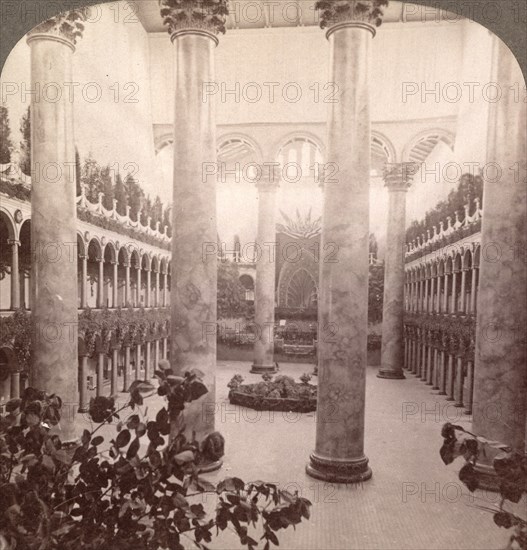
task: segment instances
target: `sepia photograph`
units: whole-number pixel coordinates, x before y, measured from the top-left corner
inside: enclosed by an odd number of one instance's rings
[[[0,550],[527,550],[527,0],[66,0],[0,0]]]

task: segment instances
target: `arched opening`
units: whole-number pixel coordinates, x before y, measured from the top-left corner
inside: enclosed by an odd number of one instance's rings
[[[301,268],[294,273],[289,282],[286,293],[286,307],[295,308],[300,308],[304,309],[309,308],[316,308],[318,301],[318,291],[316,283],[312,275],[305,268]]]
[[[10,218],[2,211],[0,211],[0,310],[8,310],[18,306],[18,304],[14,304],[12,299],[13,293],[12,289],[14,285],[19,285],[19,273],[13,273],[13,253],[14,227]]]
[[[91,239],[88,245],[87,264],[87,297],[86,301],[88,307],[93,308],[102,307],[103,301],[102,288],[102,284],[100,284],[101,272],[101,263],[103,260],[101,247],[99,242],[95,239]]]
[[[254,302],[254,278],[247,274],[242,274],[239,278],[240,282],[245,290],[245,301],[250,302]]]
[[[117,257],[118,265],[118,277],[117,300],[117,307],[122,307],[127,306],[126,291],[127,266],[129,265],[129,256],[126,249],[123,245],[119,250]],[[129,302],[130,297],[128,297]]]

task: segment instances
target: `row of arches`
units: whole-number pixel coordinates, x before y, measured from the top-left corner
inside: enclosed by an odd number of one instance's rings
[[[121,243],[108,239],[82,234],[79,230],[77,234],[76,251],[78,266],[78,308],[157,307],[165,307],[169,304],[171,270],[169,253],[150,253],[142,249],[138,243],[133,241]],[[27,219],[21,225],[19,229],[9,213],[2,209],[0,215],[0,306],[0,310],[30,309],[31,263],[37,254],[45,260],[54,261],[60,254],[71,253],[71,248],[66,245],[53,243],[43,245],[39,242],[32,248],[31,237],[31,220]]]
[[[474,315],[476,314],[477,295],[479,279],[480,247],[479,243],[462,246],[448,254],[426,262],[407,268],[405,275],[405,311],[412,313],[440,313]]]
[[[389,138],[379,131],[372,130],[371,141],[371,176],[382,176],[385,163],[404,162],[414,162],[422,164],[439,144],[444,144],[453,150],[455,142],[454,134],[445,128],[431,128],[419,132],[410,139],[403,148],[402,152],[398,155],[395,147]],[[277,161],[283,166],[289,163],[298,164],[304,172],[317,163],[322,163],[325,156],[326,147],[321,138],[311,132],[299,132],[282,138],[279,144],[275,146],[270,158]],[[227,171],[232,169],[230,165],[237,162],[243,165],[253,162],[259,165],[269,160],[264,153],[263,149],[253,137],[243,133],[229,133],[219,138],[217,150],[219,163],[225,163]],[[156,140],[156,152],[160,153],[165,147],[172,145],[174,139],[169,135],[165,134]]]

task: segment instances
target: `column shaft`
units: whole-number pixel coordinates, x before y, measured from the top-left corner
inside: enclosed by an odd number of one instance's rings
[[[145,307],[151,307],[151,269],[149,268],[148,267],[147,272],[146,288],[145,297]]]
[[[104,393],[104,370],[105,354],[101,352],[98,355],[97,371],[96,376],[96,395],[101,397]]]
[[[174,137],[174,184],[173,188],[171,322],[170,360],[174,371],[178,373],[197,368],[205,374],[204,381],[209,391],[206,395],[189,405],[185,412],[187,430],[195,430],[198,440],[214,430],[214,415],[209,412],[215,408],[216,337],[217,299],[217,254],[203,254],[208,243],[217,243],[216,204],[217,181],[215,176],[204,177],[203,168],[206,164],[216,162],[216,126],[214,101],[203,101],[202,94],[204,83],[215,82],[214,51],[217,41],[214,35],[206,31],[189,29],[175,32],[171,37],[174,45],[175,105],[174,125],[178,129]]]
[[[119,306],[118,301],[118,261],[116,260],[113,264],[113,276],[112,299],[112,306],[113,308],[117,308]]]
[[[118,391],[118,367],[119,349],[115,347],[112,351],[112,355],[111,378],[111,387],[110,394],[115,395]]]
[[[105,305],[104,294],[104,258],[100,258],[98,261],[98,279],[97,302],[97,307],[102,309]]]
[[[477,287],[478,279],[478,268],[474,266],[472,268],[471,284],[470,307],[470,314],[476,314]]]
[[[455,403],[455,407],[463,407],[463,383],[464,379],[463,364],[463,359],[459,355],[456,359],[455,378],[454,397]]]
[[[88,372],[88,357],[84,355],[80,357],[79,366],[79,412],[86,412],[88,409],[87,378]]]
[[[382,333],[381,366],[377,377],[392,379],[405,379],[402,369],[403,363],[404,309],[404,254],[406,211],[406,193],[409,186],[409,178],[407,172],[409,165],[405,164],[388,165],[385,175],[385,183],[389,190],[389,202],[385,264]]]
[[[125,278],[124,299],[124,304],[127,308],[130,302],[131,304],[131,297],[130,276],[130,266],[128,262],[126,265],[125,263]]]
[[[527,275],[525,251],[525,241],[527,233],[527,187],[524,182],[527,163],[527,102],[515,100],[514,95],[505,94],[500,101],[490,104],[490,133],[486,160],[504,168],[499,186],[489,180],[484,181],[484,208],[482,226],[481,249],[490,246],[502,251],[500,261],[482,261],[480,266],[477,308],[473,428],[475,433],[491,440],[499,440],[521,453],[525,451],[526,435],[527,374],[527,347],[525,343],[525,328],[527,324]],[[494,36],[493,80],[505,90],[525,81],[521,69],[508,47],[498,38]],[[487,331],[490,326],[499,327],[500,338],[487,338]],[[495,407],[502,412],[490,418],[489,407]],[[493,472],[492,463],[483,470]],[[512,167],[519,167],[521,179]]]
[[[31,89],[39,86],[41,90],[49,83],[62,89],[57,101],[37,101],[31,96],[31,125],[32,131],[31,154],[32,185],[31,190],[31,241],[35,250],[32,263],[32,297],[31,301],[33,329],[31,383],[34,387],[59,395],[64,402],[60,427],[62,441],[69,441],[75,438],[74,412],[78,406],[78,375],[77,336],[72,337],[69,328],[76,323],[78,311],[77,272],[76,250],[67,245],[77,242],[76,211],[76,190],[73,171],[68,169],[75,164],[73,120],[73,105],[63,83],[73,82],[72,67],[73,44],[59,34],[45,34],[37,27],[28,37],[31,53]],[[62,328],[60,338],[45,338],[45,329],[52,324]],[[51,165],[57,166],[58,177],[53,177],[53,181],[47,180],[47,168]],[[50,262],[45,250],[48,245],[60,248]]]
[[[359,482],[369,479],[372,473],[364,452],[364,418],[368,320],[367,315],[369,259],[369,209],[370,145],[369,70],[371,41],[374,28],[362,22],[336,23],[328,32],[330,51],[330,81],[335,83],[342,92],[337,102],[329,104],[327,161],[339,167],[338,179],[324,180],[324,197],[321,248],[330,243],[338,249],[338,261],[320,263],[320,287],[318,320],[320,328],[338,326],[337,334],[321,334],[319,339],[318,390],[318,414],[316,428],[316,447],[307,466],[307,473],[316,478],[337,482]],[[329,409],[335,412],[330,418],[323,418]]]
[[[136,351],[135,370],[135,380],[140,380],[141,376],[140,374],[141,368],[141,355],[142,357],[141,349],[141,345],[137,343],[136,347]]]
[[[125,352],[124,368],[123,377],[123,392],[128,392],[129,387],[131,382],[130,379],[130,346],[126,344],[124,348]]]
[[[141,262],[139,259],[139,265],[137,269],[137,276],[136,281],[137,279],[136,300],[135,307],[141,307],[142,303],[141,302]]]
[[[144,379],[145,381],[149,381],[151,373],[151,343],[152,342],[148,341],[145,344],[145,356],[144,375]]]
[[[276,241],[275,211],[275,199],[277,183],[273,170],[271,174],[266,175],[269,181],[260,183],[258,187],[259,191],[258,198],[258,225],[257,242],[263,253],[259,255],[256,265],[255,298],[255,323],[258,337],[254,341],[254,361],[250,372],[256,373],[276,372],[274,357],[274,335],[273,331],[275,311],[275,280],[276,264],[275,259],[268,251],[271,244]]]
[[[88,293],[87,288],[87,271],[88,255],[82,255],[81,258],[81,284],[80,282],[81,287],[80,292],[81,290],[81,309],[85,309],[87,306],[87,297]]]
[[[11,310],[19,309],[20,305],[20,284],[19,277],[20,279],[19,268],[19,248],[20,242],[16,240],[9,241],[12,248],[11,275]]]

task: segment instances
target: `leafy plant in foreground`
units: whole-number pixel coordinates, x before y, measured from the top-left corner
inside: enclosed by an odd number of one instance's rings
[[[169,368],[155,372],[161,381],[157,389],[149,383],[136,381],[130,388],[130,402],[117,410],[114,398],[101,396],[91,400],[89,414],[96,425],[91,431],[85,429],[78,443],[66,447],[47,427],[59,423],[61,403],[58,397],[28,388],[21,399],[8,402],[5,415],[0,418],[0,547],[27,550],[90,550],[161,549],[180,550],[191,544],[201,549],[222,531],[229,529],[236,533],[242,547],[254,550],[262,540],[265,549],[278,544],[277,531],[297,524],[309,517],[311,504],[308,500],[278,489],[276,485],[259,481],[248,484],[236,477],[226,479],[215,486],[200,475],[199,463],[218,459],[223,453],[223,437],[213,433],[202,443],[186,437],[182,414],[186,404],[203,396],[207,390],[197,369],[176,377]],[[154,420],[148,420],[142,409],[144,400],[156,393],[166,398],[166,406],[159,410]],[[213,512],[202,499],[205,493],[216,495],[216,508]],[[118,422],[110,441],[98,430],[110,431],[113,420]]]
[[[514,528],[506,550],[527,550],[527,520],[505,509],[505,504],[507,500],[516,504],[527,494],[527,455],[513,450],[508,446],[500,442],[488,440],[467,431],[461,426],[447,423],[443,426],[441,434],[444,439],[443,445],[440,450],[440,455],[443,461],[447,465],[453,462],[458,456],[464,456],[465,464],[459,472],[459,479],[473,493],[480,485],[480,479],[475,467],[478,458],[493,456],[493,466],[499,486],[499,490],[501,498],[497,509],[483,506],[478,507],[493,513],[494,521],[498,527]]]

